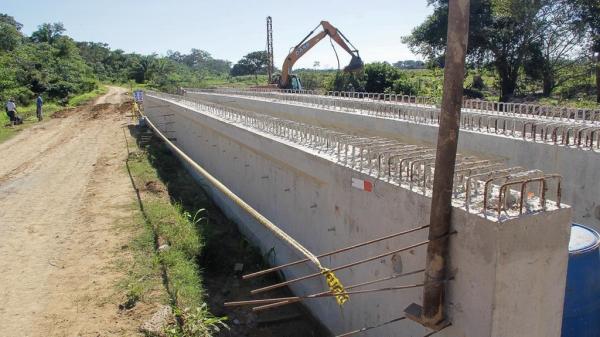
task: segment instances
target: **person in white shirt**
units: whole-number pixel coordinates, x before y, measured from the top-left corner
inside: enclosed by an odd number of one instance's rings
[[[16,108],[16,104],[15,104],[13,99],[9,99],[7,103],[6,104],[6,112],[8,116],[11,123],[11,124],[14,123],[14,122],[16,118],[16,112],[17,112]]]

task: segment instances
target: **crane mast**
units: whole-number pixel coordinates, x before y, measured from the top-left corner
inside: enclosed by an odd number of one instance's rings
[[[267,66],[268,78],[269,83],[273,82],[272,81],[274,66],[273,44],[272,27],[272,20],[271,16],[266,17],[267,37],[267,50],[268,64]]]

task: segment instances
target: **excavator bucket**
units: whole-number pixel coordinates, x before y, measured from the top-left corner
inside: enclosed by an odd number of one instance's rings
[[[345,72],[358,72],[363,70],[364,66],[364,64],[362,60],[359,56],[352,56],[352,58],[349,64],[344,69]]]

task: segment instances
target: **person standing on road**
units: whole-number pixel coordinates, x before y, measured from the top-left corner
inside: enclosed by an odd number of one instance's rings
[[[14,124],[16,117],[16,105],[11,97],[6,104],[6,112],[12,125]]]
[[[43,101],[41,95],[38,95],[36,101],[36,113],[38,121],[42,121],[43,117],[42,112]]]

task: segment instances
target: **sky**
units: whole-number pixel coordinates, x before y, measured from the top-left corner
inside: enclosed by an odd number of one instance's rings
[[[7,13],[24,25],[23,32],[29,35],[43,22],[62,22],[67,30],[67,34],[78,41],[106,42],[113,49],[121,49],[127,52],[164,55],[170,50],[186,53],[192,48],[206,50],[215,58],[226,59],[235,63],[248,52],[266,49],[266,17],[271,16],[273,20],[273,30],[275,65],[280,68],[291,47],[295,46],[322,20],[327,20],[341,31],[359,51],[364,62],[383,61],[394,62],[401,60],[423,58],[414,54],[401,41],[401,37],[407,35],[433,11],[426,0],[329,0],[300,0],[296,1],[256,0],[237,1],[223,0],[212,1],[200,0],[101,0],[1,0],[0,13]],[[327,37],[297,62],[294,68],[313,68],[316,61],[320,63],[320,68],[337,68],[337,60]],[[351,58],[336,45],[342,69]]]

